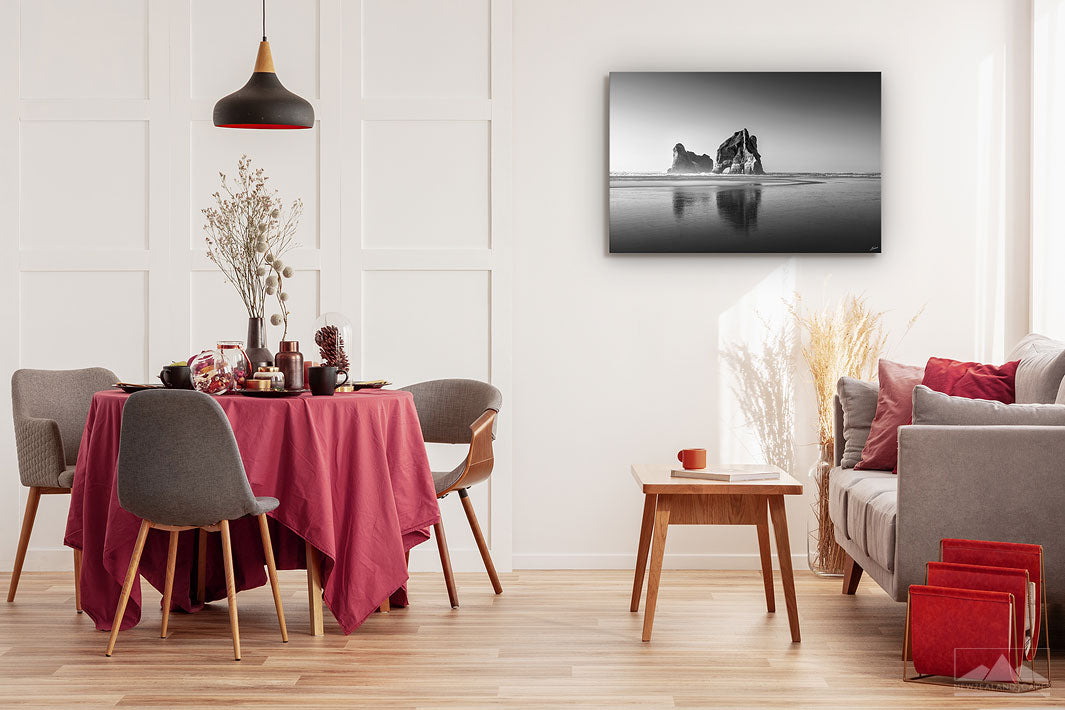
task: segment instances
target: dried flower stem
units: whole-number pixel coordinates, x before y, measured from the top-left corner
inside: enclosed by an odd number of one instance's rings
[[[269,189],[263,169],[252,169],[252,161],[245,155],[239,159],[237,175],[233,183],[220,171],[221,189],[212,195],[216,205],[201,210],[206,220],[204,227],[208,258],[215,263],[238,292],[250,317],[263,318],[267,289],[266,278],[271,272],[270,264],[294,247],[293,238],[304,206],[298,198],[286,209],[276,190]]]

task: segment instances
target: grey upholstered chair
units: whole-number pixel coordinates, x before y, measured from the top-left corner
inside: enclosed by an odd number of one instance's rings
[[[420,421],[424,440],[429,443],[470,444],[466,459],[452,471],[432,473],[438,500],[457,490],[482,559],[496,595],[502,593],[501,585],[467,491],[470,486],[485,480],[491,475],[494,463],[493,450],[495,422],[502,400],[500,391],[490,384],[469,379],[445,379],[418,383],[402,389],[412,393]],[[433,526],[451,606],[459,607],[458,598],[442,521]]]
[[[47,494],[69,494],[73,485],[75,465],[82,435],[93,394],[110,387],[118,380],[114,373],[104,368],[88,368],[72,370],[19,369],[11,377],[13,418],[20,480],[29,490],[7,598],[8,603],[14,601],[40,498]],[[75,608],[80,614],[80,550],[74,550]]]
[[[283,641],[288,639],[270,538],[265,514],[279,506],[276,498],[255,496],[250,487],[229,421],[219,404],[210,395],[188,390],[159,390],[134,393],[123,407],[117,474],[119,504],[142,521],[114,618],[106,655],[112,654],[149,530],[153,528],[169,532],[169,547],[163,595],[161,637],[166,638],[179,532],[194,529],[221,533],[224,567],[235,660],[241,658],[229,521],[248,515],[257,516],[265,559]]]

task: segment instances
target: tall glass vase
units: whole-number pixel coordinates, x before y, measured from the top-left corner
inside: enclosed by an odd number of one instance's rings
[[[264,318],[258,317],[249,317],[248,324],[245,352],[253,368],[261,363],[273,363],[273,353],[266,347]]]
[[[813,517],[808,523],[808,562],[810,570],[820,576],[841,576],[843,572],[845,553],[835,540],[833,524],[829,512],[829,475],[834,465],[834,443],[830,441],[820,445],[818,459],[810,469],[810,478],[814,485],[815,499],[812,504]]]

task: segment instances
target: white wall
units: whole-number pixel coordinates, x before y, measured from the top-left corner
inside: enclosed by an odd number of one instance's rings
[[[220,170],[232,173],[242,152],[264,168],[287,201],[300,196],[306,207],[290,262],[299,272],[291,282],[293,333],[307,356],[318,358],[311,336],[316,314],[337,309],[355,321],[354,374],[406,383],[439,377],[477,377],[510,391],[510,3],[496,0],[437,3],[430,0],[268,0],[268,33],[280,79],[315,105],[317,124],[308,131],[242,131],[219,129],[210,124],[213,103],[248,80],[261,34],[259,0],[98,0],[0,0],[0,329],[6,334],[0,373],[23,367],[59,368],[103,364],[128,381],[151,381],[161,366],[225,339],[243,339],[247,321],[238,297],[203,254],[200,209],[208,205]],[[501,568],[510,568],[510,421],[501,421],[499,477],[473,494]],[[0,487],[0,565],[10,565],[26,491],[18,485],[9,409],[0,407],[0,454],[7,470]],[[26,569],[68,568],[71,554],[61,547],[68,498],[52,496],[42,502]],[[457,567],[480,563],[464,517],[453,497],[443,505]],[[427,546],[413,557],[415,567],[436,564],[434,551]],[[430,456],[452,468],[461,453],[434,450]],[[275,349],[281,332],[270,328],[269,342]]]
[[[271,41],[281,80],[314,103],[319,123],[312,132],[226,132],[209,125],[213,100],[244,83],[258,40],[257,2],[0,0],[0,327],[7,336],[0,369],[108,364],[126,379],[148,378],[163,364],[219,339],[243,336],[240,304],[199,251],[198,211],[214,188],[214,174],[246,150],[273,175],[280,188],[308,203],[293,291],[298,337],[307,342],[316,312],[341,309],[357,322],[361,374],[402,382],[447,375],[491,377],[505,393],[497,473],[476,499],[500,568],[516,567],[631,565],[641,502],[627,470],[630,462],[664,460],[682,446],[706,445],[721,458],[750,457],[717,350],[734,337],[755,337],[754,310],[770,311],[796,288],[810,301],[865,290],[896,332],[925,303],[925,314],[893,356],[916,363],[931,354],[994,360],[1026,327],[1030,19],[1027,3],[1007,0],[747,2],[737,6],[702,1],[512,0],[269,0]],[[608,71],[634,70],[861,69],[884,72],[884,254],[877,256],[611,256],[606,253],[606,85]],[[672,565],[752,567],[754,538],[745,531],[690,529],[671,534]],[[0,484],[0,565],[10,565],[24,496],[17,483],[9,414],[0,407],[0,451],[9,473]],[[66,500],[54,497],[43,504],[27,569],[63,568],[70,560],[61,543]],[[457,567],[474,570],[480,564],[453,499],[442,504]],[[797,499],[789,505],[795,550],[801,553],[807,508]],[[435,564],[428,546],[413,558],[418,567]],[[807,414],[800,439],[814,440]]]
[[[628,567],[634,558],[641,500],[628,472],[630,462],[667,460],[678,448],[703,445],[725,460],[747,457],[718,354],[721,345],[745,330],[753,336],[756,307],[765,312],[797,288],[811,305],[846,292],[868,293],[872,307],[889,311],[888,325],[896,334],[924,303],[926,311],[893,355],[904,362],[922,362],[930,355],[997,360],[1026,327],[1030,19],[1027,3],[1014,0],[912,0],[883,2],[759,0],[737,4],[704,1],[516,0],[514,15],[515,332],[514,557],[515,567]],[[855,256],[713,255],[607,255],[607,74],[627,70],[764,70],[878,70],[883,72],[883,254]],[[687,529],[670,534],[673,565],[755,567],[755,536],[745,529]],[[789,500],[793,549],[804,552],[806,501]],[[810,402],[804,384],[800,441],[815,441]],[[804,468],[814,459],[814,449],[803,448]]]
[[[1065,187],[1065,177],[1060,169],[1065,156],[1065,139],[1060,128],[1065,117],[1065,55],[1060,48],[1065,40],[1065,0],[1033,0],[1032,150],[1031,155],[1032,182],[1031,239],[1031,328],[1041,332],[1065,333],[1065,282],[1061,278],[1060,266],[1065,260],[1065,241],[1061,238],[1065,225],[1065,217],[1059,207],[1060,198]]]

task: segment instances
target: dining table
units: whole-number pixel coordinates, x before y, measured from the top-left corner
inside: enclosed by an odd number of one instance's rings
[[[429,539],[429,529],[441,517],[417,413],[409,391],[368,389],[329,396],[255,397],[232,393],[215,397],[230,422],[253,494],[276,497],[281,504],[267,516],[278,569],[306,569],[308,576],[310,629],[316,635],[323,633],[323,600],[345,635],[357,629],[378,607],[406,605],[407,557],[411,548]],[[99,630],[110,630],[141,520],[120,506],[116,477],[123,407],[131,395],[116,389],[94,394],[79,449],[64,543],[81,553],[81,604]],[[180,533],[171,610],[198,611],[207,602],[227,598],[220,536],[197,529]],[[237,591],[263,586],[267,581],[257,520],[248,516],[231,523],[234,571]],[[147,538],[139,572],[157,591],[164,588],[168,533],[153,530]],[[140,585],[135,584],[121,624],[123,631],[138,624],[142,608]],[[186,422],[194,430],[201,423]]]

